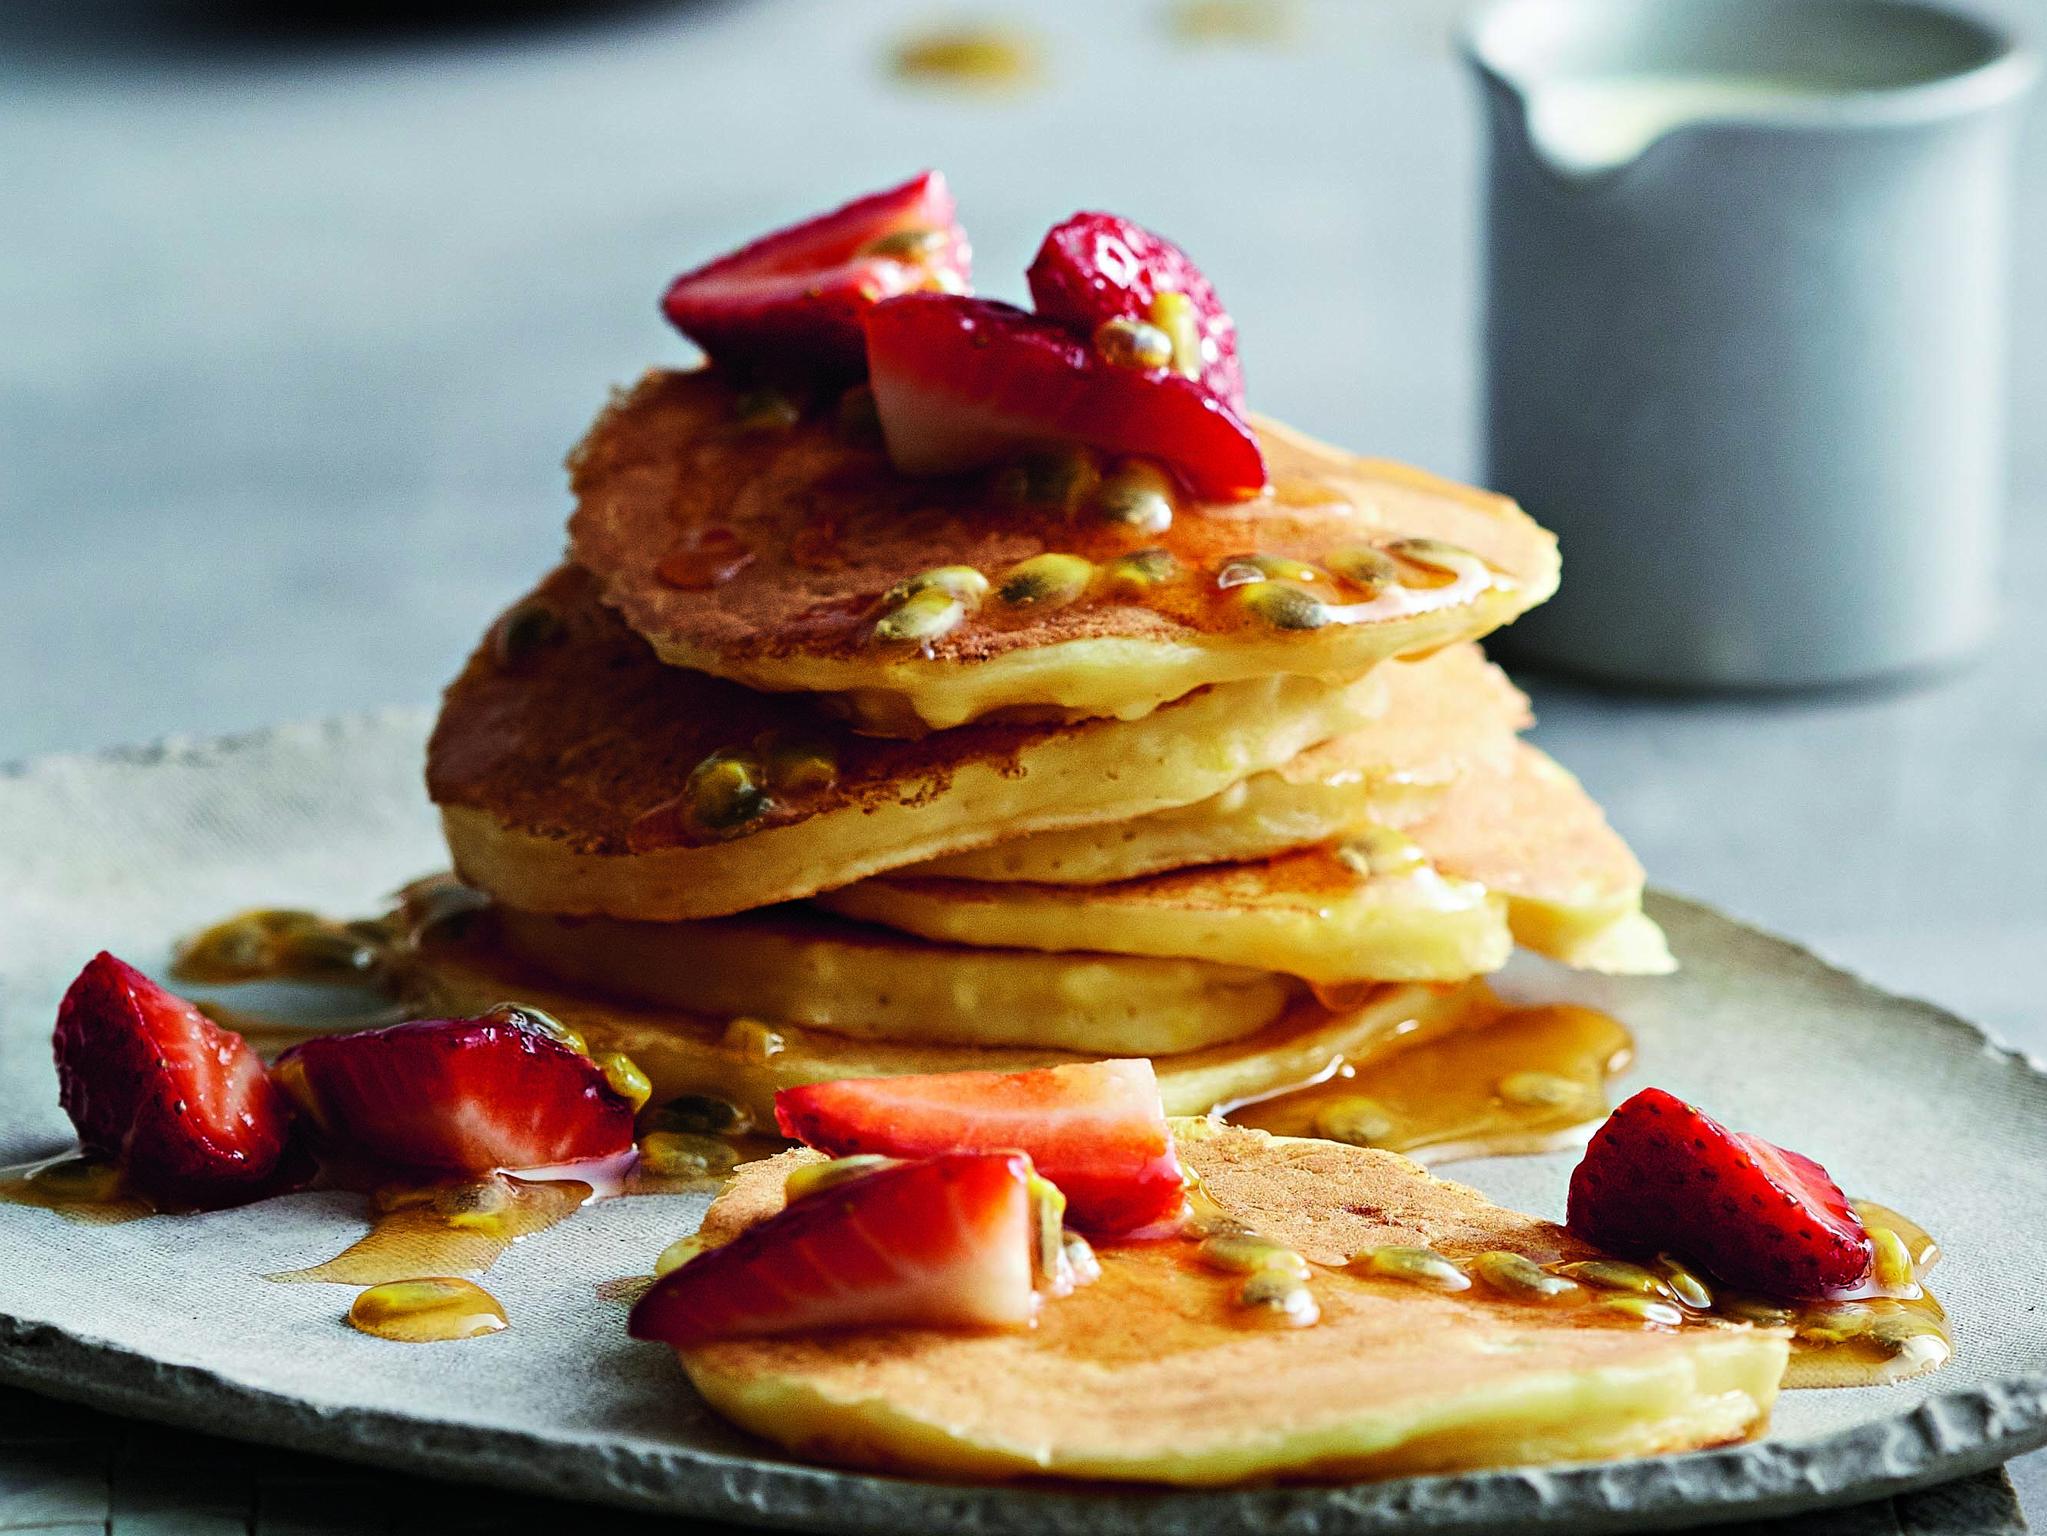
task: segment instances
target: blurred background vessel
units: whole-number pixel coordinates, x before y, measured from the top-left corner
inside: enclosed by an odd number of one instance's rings
[[[1664,685],[1791,686],[1859,681],[1949,664],[1975,650],[1993,627],[2004,494],[2011,156],[2036,60],[2006,32],[1977,18],[1889,0],[1507,0],[1480,13],[1465,37],[1490,120],[1485,418],[1488,482],[1516,494],[1563,539],[1570,577],[1558,601],[1513,631],[1510,652],[1601,677]]]

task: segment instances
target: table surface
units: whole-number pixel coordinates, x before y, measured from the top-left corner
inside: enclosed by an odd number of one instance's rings
[[[608,386],[689,354],[653,308],[666,276],[765,227],[934,162],[948,170],[974,234],[982,290],[1014,298],[1039,233],[1075,206],[1113,206],[1172,233],[1200,256],[1239,319],[1253,396],[1262,409],[1338,441],[1460,475],[1474,474],[1478,121],[1448,42],[1454,8],[1440,0],[1297,0],[1275,41],[1190,42],[1164,3],[1010,2],[1005,14],[1043,49],[1043,80],[1009,95],[909,86],[885,68],[892,43],[943,14],[921,0],[561,5],[512,24],[278,24],[271,7],[186,0],[78,0],[0,10],[0,497],[0,760],[427,699],[491,615],[559,555],[566,498],[559,462]],[[2046,1054],[2047,801],[2033,778],[2046,759],[2047,419],[2047,111],[2028,119],[2015,238],[2013,499],[2003,628],[1971,668],[1920,688],[1772,698],[1645,698],[1532,679],[1543,744],[1581,774],[1661,882],[1793,935],[1893,988],[1933,997]],[[2019,1463],[2020,1494],[2047,1508],[2047,1467]]]

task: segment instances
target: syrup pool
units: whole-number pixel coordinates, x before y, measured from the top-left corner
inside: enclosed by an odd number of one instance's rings
[[[503,1306],[479,1285],[462,1278],[440,1276],[402,1280],[372,1286],[357,1297],[346,1318],[352,1328],[383,1339],[412,1343],[443,1342],[482,1337],[505,1330],[509,1325]]]
[[[117,1169],[107,1161],[77,1150],[33,1162],[0,1168],[0,1202],[40,1207],[84,1223],[110,1224],[131,1221],[157,1213],[155,1204],[124,1189]]]
[[[1542,1153],[1581,1145],[1608,1112],[1608,1082],[1633,1060],[1633,1040],[1622,1023],[1601,1012],[1573,1005],[1512,1007],[1481,988],[1472,1006],[1397,1036],[1380,1052],[1360,1062],[1343,1062],[1312,1084],[1226,1109],[1224,1119],[1279,1135],[1320,1137],[1402,1153],[1428,1165],[1467,1158]]]

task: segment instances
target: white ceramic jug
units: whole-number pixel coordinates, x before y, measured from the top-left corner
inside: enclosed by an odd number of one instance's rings
[[[2003,496],[2007,215],[2014,122],[2035,71],[2033,57],[1992,23],[1900,0],[1502,0],[1472,20],[1464,40],[1490,115],[1485,406],[1490,479],[1561,535],[1566,579],[1559,597],[1502,636],[1504,650],[1591,675],[1665,686],[1794,686],[1851,681],[1936,666],[1970,652],[1992,623]]]

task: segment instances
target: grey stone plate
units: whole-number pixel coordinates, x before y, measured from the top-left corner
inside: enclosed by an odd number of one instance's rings
[[[1056,1533],[1488,1531],[1545,1524],[1576,1531],[1679,1526],[1866,1500],[1966,1474],[2047,1441],[2047,1330],[2038,1313],[2047,1250],[2047,1081],[2029,1064],[1937,1008],[1881,994],[1788,944],[1671,897],[1655,905],[1686,968],[1669,980],[1604,982],[1529,972],[1518,985],[1557,988],[1624,1016],[1641,1041],[1635,1083],[1655,1081],[1826,1161],[1848,1187],[1915,1214],[1947,1243],[1940,1288],[1954,1316],[1960,1358],[1939,1376],[1892,1389],[1787,1394],[1768,1439],[1740,1448],[1623,1463],[1319,1487],[1200,1493],[946,1486],[838,1473],[789,1462],[723,1428],[697,1405],[664,1351],[630,1344],[596,1282],[645,1269],[659,1247],[695,1223],[699,1202],[678,1197],[603,1204],[512,1251],[488,1277],[514,1325],[492,1339],[425,1348],[384,1344],[345,1328],[346,1288],[272,1285],[258,1277],[332,1254],[362,1229],[360,1202],[324,1193],[216,1215],[86,1227],[28,1208],[0,1206],[0,1380],[99,1406],[245,1438],[452,1477],[633,1506],[819,1530]],[[149,968],[162,965],[170,937],[241,904],[282,902],[356,911],[440,859],[433,823],[416,783],[423,722],[409,714],[284,730],[235,741],[39,763],[0,779],[0,1159],[30,1157],[64,1142],[46,1044],[54,1003],[69,975],[102,944]],[[1458,1173],[1509,1204],[1557,1215],[1569,1158],[1467,1163]]]

